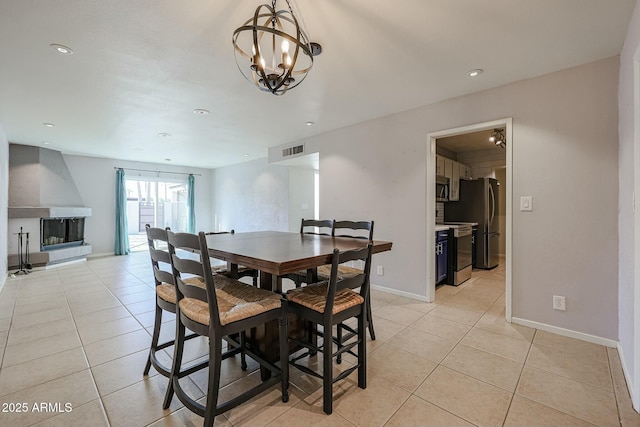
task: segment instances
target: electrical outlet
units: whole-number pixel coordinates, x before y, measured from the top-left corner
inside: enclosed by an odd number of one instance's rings
[[[565,311],[566,309],[566,301],[564,296],[558,296],[554,295],[553,298],[553,309],[556,310]]]
[[[377,275],[379,276],[383,276],[384,274],[384,267],[382,266],[377,266]]]

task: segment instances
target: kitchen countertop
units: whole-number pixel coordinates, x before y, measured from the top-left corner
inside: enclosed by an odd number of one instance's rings
[[[458,228],[462,226],[476,226],[479,224],[476,222],[444,222],[446,223],[436,224],[435,227],[435,231],[440,231],[453,228],[453,229]]]

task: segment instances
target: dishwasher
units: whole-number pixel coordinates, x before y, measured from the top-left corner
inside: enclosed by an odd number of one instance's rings
[[[457,286],[470,278],[472,271],[472,241],[473,237],[471,224],[467,225],[458,225],[453,228],[453,236],[449,251],[449,255],[451,259],[448,270],[447,284]]]

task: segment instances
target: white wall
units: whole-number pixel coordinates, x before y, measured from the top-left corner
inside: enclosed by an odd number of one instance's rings
[[[392,251],[374,256],[374,265],[385,265],[385,275],[371,278],[377,284],[419,296],[426,296],[426,209],[434,209],[431,201],[424,202],[428,133],[509,117],[513,117],[513,186],[514,206],[523,195],[533,195],[535,211],[530,213],[513,212],[513,316],[613,340],[618,336],[617,305],[617,222],[618,188],[616,180],[602,178],[618,168],[617,121],[617,90],[619,59],[615,57],[593,63],[359,124],[304,140],[311,151],[320,151],[320,217],[366,218],[376,220],[375,238],[394,242]],[[564,295],[567,299],[567,312],[552,310],[552,295]]]
[[[288,167],[268,164],[267,159],[263,158],[246,163],[213,169],[211,179],[211,225],[214,231],[227,231],[233,229],[238,232],[270,230],[279,231],[289,231],[289,174]]]
[[[620,81],[618,93],[619,99],[619,168],[618,173],[620,197],[619,206],[619,244],[618,248],[620,256],[619,271],[619,351],[635,409],[640,410],[640,277],[637,273],[640,263],[640,209],[633,210],[634,191],[637,199],[640,195],[640,98],[640,22],[640,6],[636,4],[620,59]]]
[[[114,254],[115,230],[115,172],[114,167],[123,167],[127,176],[132,177],[138,172],[125,170],[128,168],[183,173],[201,174],[195,177],[195,196],[196,230],[209,230],[211,226],[209,209],[211,205],[210,199],[211,171],[207,169],[202,169],[162,164],[144,163],[82,156],[64,155],[65,160],[82,198],[86,206],[92,208],[92,217],[87,218],[85,225],[85,239],[93,246],[93,255],[108,254]],[[175,178],[176,175],[163,173],[159,175],[168,179]]]
[[[9,146],[7,138],[1,125],[0,126],[0,291],[4,285],[7,277],[8,247],[8,190],[9,186],[8,181],[9,157]]]

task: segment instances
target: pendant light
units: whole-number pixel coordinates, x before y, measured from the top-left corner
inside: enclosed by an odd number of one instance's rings
[[[235,53],[235,58],[239,69],[245,78],[256,85],[260,90],[270,92],[275,95],[282,95],[302,82],[313,66],[313,57],[319,55],[322,49],[319,44],[310,42],[307,34],[291,6],[290,0],[272,0],[271,5],[263,4],[258,7],[252,17],[234,31],[232,39]],[[279,10],[277,4],[282,4]]]

